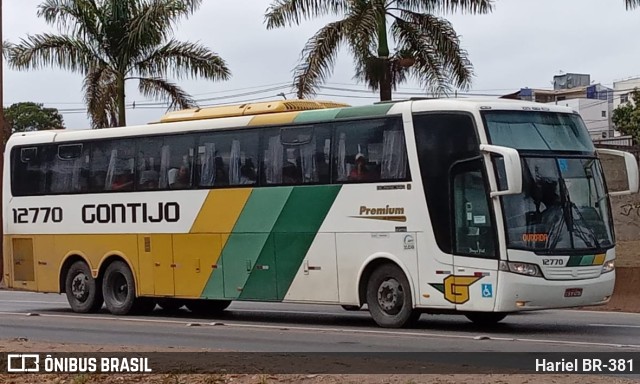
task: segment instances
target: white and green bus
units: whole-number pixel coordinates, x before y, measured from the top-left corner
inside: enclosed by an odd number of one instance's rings
[[[73,311],[87,313],[105,308],[115,315],[142,314],[159,306],[167,310],[185,306],[193,312],[220,312],[236,300],[340,305],[350,311],[366,306],[377,324],[384,327],[407,327],[423,313],[459,313],[478,323],[493,324],[512,312],[604,304],[611,298],[615,279],[615,243],[609,196],[638,191],[638,165],[632,154],[607,150],[606,154],[622,157],[628,177],[628,191],[608,191],[599,156],[579,115],[568,108],[505,100],[415,100],[356,107],[302,100],[270,102],[170,112],[156,124],[96,130],[30,132],[11,135],[6,148],[4,171],[4,280],[8,287],[28,291],[65,293]]]

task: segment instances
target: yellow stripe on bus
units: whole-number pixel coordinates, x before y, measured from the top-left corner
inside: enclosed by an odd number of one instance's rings
[[[211,233],[228,234],[231,232],[251,193],[252,188],[240,188],[238,189],[228,189],[214,190],[210,191],[189,233]],[[226,242],[226,237],[222,245]]]
[[[256,116],[249,122],[248,126],[278,125],[284,124],[288,124],[293,123],[296,118],[300,112],[286,112],[288,113],[270,114],[260,115]]]

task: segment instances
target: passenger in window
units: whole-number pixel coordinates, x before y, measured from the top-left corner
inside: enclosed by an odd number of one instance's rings
[[[170,189],[182,189],[190,187],[190,176],[189,167],[183,164],[180,168],[172,168],[168,173],[168,181]]]
[[[282,174],[282,178],[283,184],[301,184],[301,174],[296,165],[288,161],[287,161],[283,168]]]
[[[146,170],[141,172],[140,185],[141,189],[147,190],[158,189],[159,176],[158,172],[154,170]]]
[[[214,161],[215,167],[215,174],[214,185],[217,186],[223,185],[224,186],[229,185],[229,178],[225,170],[224,161],[222,157],[216,156]]]
[[[116,191],[123,191],[132,190],[134,180],[133,174],[129,173],[125,173],[123,174],[118,174],[114,179],[112,185],[111,190]]]
[[[255,168],[251,159],[248,159],[244,165],[240,168],[241,175],[240,180],[240,184],[245,185],[251,184],[255,184],[256,180],[256,172]]]
[[[365,157],[362,153],[358,153],[355,157],[355,167],[351,171],[349,175],[349,180],[354,181],[367,181],[371,179],[371,174],[367,167],[367,161]]]

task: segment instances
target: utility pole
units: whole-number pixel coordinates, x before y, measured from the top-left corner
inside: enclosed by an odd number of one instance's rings
[[[2,29],[2,0],[0,0],[0,148],[2,149],[0,152],[0,194],[3,190],[3,179],[5,139],[5,121],[4,112],[3,89],[3,81],[4,49]],[[0,202],[0,225],[0,238],[2,239],[2,243],[4,246],[4,239],[3,226],[4,222],[3,211],[3,202],[1,198]],[[0,284],[4,279],[4,248],[3,245],[0,249]]]

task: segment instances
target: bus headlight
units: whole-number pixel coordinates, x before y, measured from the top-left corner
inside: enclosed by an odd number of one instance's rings
[[[518,262],[512,262],[500,261],[500,270],[507,271],[518,274],[535,277],[542,277],[540,270],[537,265],[528,263]]]
[[[613,271],[615,268],[615,259],[611,259],[613,260],[609,260],[604,263],[602,269],[602,273],[605,273]]]

